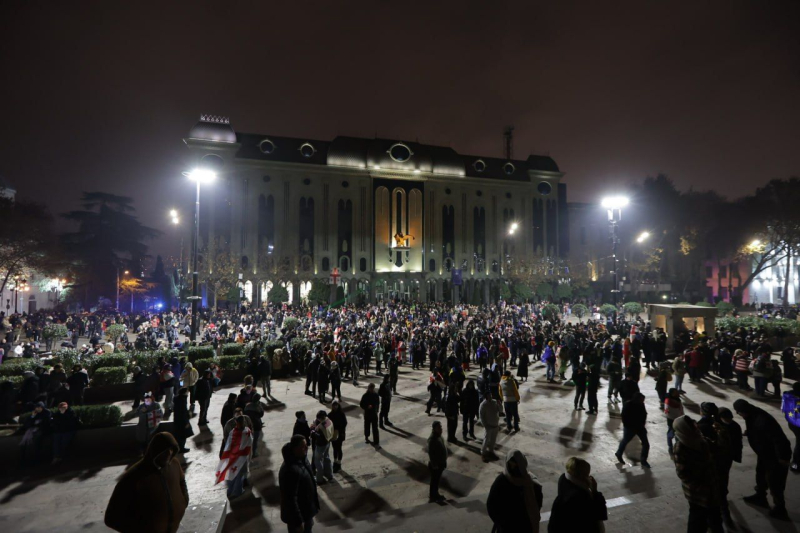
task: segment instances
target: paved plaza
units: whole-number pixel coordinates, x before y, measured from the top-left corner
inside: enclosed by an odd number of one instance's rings
[[[335,474],[335,481],[318,488],[322,507],[314,531],[440,531],[489,532],[492,527],[484,505],[490,486],[501,469],[500,462],[483,463],[476,441],[449,445],[451,454],[441,486],[448,500],[441,505],[428,503],[428,475],[425,443],[433,419],[443,419],[442,413],[430,417],[424,414],[428,371],[415,371],[406,366],[401,369],[397,396],[393,399],[390,418],[396,426],[381,432],[381,450],[364,443],[362,417],[358,402],[368,383],[380,381],[374,374],[360,380],[358,388],[343,382],[343,406],[349,420],[342,472]],[[500,433],[498,456],[516,447],[528,455],[531,472],[537,475],[544,488],[543,522],[556,495],[556,483],[568,457],[575,455],[587,459],[610,508],[606,531],[685,531],[688,507],[666,449],[666,420],[659,412],[653,377],[644,374],[639,384],[647,399],[651,470],[638,466],[638,439],[628,447],[627,465],[619,465],[613,455],[622,433],[619,404],[606,404],[604,387],[599,391],[600,411],[598,417],[572,410],[572,387],[546,383],[542,364],[532,364],[531,380],[521,384],[521,433],[509,435]],[[0,525],[5,532],[103,530],[103,513],[115,480],[127,464],[118,460],[112,464],[70,465],[58,475],[4,481],[0,493]],[[295,411],[303,409],[311,420],[322,405],[304,392],[305,378],[273,381],[273,400],[268,407],[260,455],[251,463],[250,490],[229,505],[222,530],[242,532],[285,531],[285,526],[280,520],[280,494],[276,481],[281,462],[280,448],[290,437]],[[209,413],[210,425],[202,430],[195,425],[195,436],[187,443],[186,472],[191,500],[190,511],[206,508],[205,523],[221,509],[226,499],[223,485],[213,485],[221,434],[219,414],[228,393],[239,389],[231,385],[216,391]],[[789,474],[786,495],[792,523],[771,521],[765,510],[745,504],[741,498],[753,492],[756,457],[745,443],[744,463],[735,465],[731,473],[730,492],[731,510],[739,531],[797,531],[796,523],[800,518],[800,476]],[[733,387],[712,381],[699,385],[687,384],[686,414],[698,415],[700,402],[709,400],[728,407],[743,394]],[[773,415],[780,417],[778,401],[761,404]],[[197,517],[190,525],[185,519],[183,530],[198,530]],[[47,512],[40,514],[41,502],[47,502]],[[480,438],[484,430],[476,426],[476,435]]]

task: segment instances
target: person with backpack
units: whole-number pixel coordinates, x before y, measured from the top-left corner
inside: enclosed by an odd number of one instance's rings
[[[782,399],[782,410],[790,430],[795,435],[796,441],[793,452],[791,464],[790,468],[792,473],[800,474],[800,382],[796,382],[793,386],[791,391],[784,392]]]
[[[317,485],[321,485],[329,481],[333,481],[332,463],[330,457],[331,442],[334,436],[334,423],[329,419],[326,411],[320,410],[317,414],[315,420],[311,426],[311,436],[314,443],[313,461],[316,472],[316,477]]]

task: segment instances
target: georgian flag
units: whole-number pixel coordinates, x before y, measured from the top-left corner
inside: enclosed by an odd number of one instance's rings
[[[230,432],[218,466],[216,470],[216,484],[224,480],[232,480],[243,469],[247,469],[247,463],[251,455],[253,442],[252,433],[248,427],[244,427],[241,431],[235,428]]]

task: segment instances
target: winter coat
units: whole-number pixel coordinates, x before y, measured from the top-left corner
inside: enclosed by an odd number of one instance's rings
[[[447,398],[445,404],[445,417],[453,419],[458,419],[460,408],[460,396],[457,391],[452,391],[448,393]]]
[[[500,473],[496,478],[490,489],[487,501],[487,511],[497,529],[498,533],[534,533],[529,517],[525,507],[524,490],[523,485],[515,485],[504,473]],[[534,479],[534,489],[536,498],[541,510],[543,502],[542,486]]]
[[[639,401],[629,401],[624,404],[621,416],[623,425],[626,429],[635,430],[637,431],[645,428],[647,416],[645,405]]]
[[[684,360],[679,356],[674,359],[673,364],[673,369],[674,373],[678,376],[684,376],[687,372],[686,368],[686,364]]]
[[[517,372],[517,376],[521,378],[528,378],[528,369],[530,358],[527,353],[522,353],[519,357],[519,362]]]
[[[377,421],[378,417],[378,411],[380,404],[380,398],[377,393],[368,391],[361,397],[360,406],[364,411],[364,421]]]
[[[253,425],[253,429],[258,431],[262,429],[264,425],[263,422],[264,410],[260,403],[251,402],[244,409],[244,414],[249,417]]]
[[[500,420],[500,407],[496,401],[490,398],[486,398],[480,405],[479,410],[479,419],[484,428],[498,428]]]
[[[622,398],[623,402],[627,402],[631,400],[635,395],[635,394],[640,392],[639,387],[637,382],[633,380],[625,379],[620,383],[619,390],[620,397]]]
[[[548,527],[548,533],[573,533],[577,532],[586,533],[603,531],[601,522],[607,520],[607,513],[606,502],[601,492],[591,492],[587,489],[578,485],[567,479],[566,474],[562,474],[558,481],[558,494],[553,504]]]
[[[77,431],[81,424],[77,414],[71,407],[67,407],[66,411],[62,414],[59,410],[55,410],[53,416],[51,426],[54,433],[71,433]]]
[[[174,400],[174,421],[172,434],[174,435],[176,439],[186,439],[195,434],[194,433],[190,423],[190,416],[187,405],[187,398],[179,395]]]
[[[332,410],[328,412],[328,418],[333,422],[335,431],[338,432],[338,442],[343,442],[346,437],[347,418],[344,412],[341,407],[337,410]]]
[[[306,458],[299,459],[293,456],[291,445],[289,442],[281,448],[284,461],[279,472],[279,478],[281,513],[281,520],[292,527],[310,521],[319,511],[320,505],[317,493],[317,485],[311,471],[311,467]]]
[[[307,444],[311,445],[311,437],[310,439],[311,432],[309,424],[306,420],[296,420],[293,428],[292,435],[301,435],[306,438]]]
[[[235,399],[233,400],[230,399],[224,403],[221,412],[220,421],[223,428],[227,422],[233,418],[234,412],[236,405]]]
[[[391,386],[389,383],[384,383],[382,382],[379,387],[378,396],[380,397],[382,409],[387,411],[390,405],[392,397]]]
[[[156,533],[175,533],[178,529],[189,502],[189,496],[183,472],[177,455],[178,449],[177,443],[173,436],[167,433],[159,433],[153,437],[144,457],[123,473],[115,487],[105,512],[105,525],[114,530],[125,533],[136,533],[144,531]],[[167,465],[160,469],[154,464],[154,459],[161,453],[171,447],[175,453]]]
[[[477,389],[467,387],[461,392],[461,404],[460,408],[461,414],[468,416],[477,416],[480,406],[479,402],[479,398]]]
[[[718,505],[718,493],[715,489],[716,483],[716,475],[715,466],[709,445],[705,440],[701,441],[702,449],[696,450],[683,444],[678,439],[674,445],[674,457],[677,475],[680,479],[684,495],[689,502],[703,507]]]
[[[791,444],[777,420],[771,415],[762,409],[751,405],[749,415],[745,418],[747,438],[752,449],[758,455],[759,459],[768,463],[774,463],[780,460],[789,461],[792,453]]]
[[[501,401],[512,403],[518,402],[520,401],[520,397],[517,385],[511,376],[503,376],[499,386],[499,392]]]
[[[429,460],[428,466],[433,470],[444,470],[447,466],[447,461],[448,451],[445,442],[441,436],[434,436],[433,434],[427,439],[427,444]]]
[[[155,433],[163,416],[162,408],[158,402],[153,401],[149,406],[145,403],[142,403],[137,410],[139,418],[138,424],[136,430],[136,437],[138,442],[143,443],[147,442],[151,435]]]
[[[198,380],[196,384],[195,393],[195,397],[197,401],[202,403],[210,399],[213,393],[213,380],[209,380],[204,377]]]
[[[183,372],[180,377],[185,387],[189,388],[195,385],[199,379],[199,375],[197,369],[193,368],[190,363],[187,363],[187,368]]]

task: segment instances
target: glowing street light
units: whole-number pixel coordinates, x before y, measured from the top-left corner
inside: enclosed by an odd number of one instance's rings
[[[510,226],[508,231],[509,235],[513,235],[518,228],[519,226],[517,222],[513,222]]]
[[[197,168],[185,174],[189,179],[189,180],[204,184],[212,182],[217,178],[216,173],[212,170],[204,168]]]
[[[604,197],[601,202],[602,207],[611,210],[618,210],[629,205],[629,198],[625,196],[610,196],[608,197]]]
[[[646,241],[650,237],[650,233],[647,231],[642,231],[636,239],[636,242],[641,244],[642,243]]]
[[[629,205],[629,199],[627,196],[617,195],[604,197],[601,201],[602,207],[606,208],[608,212],[608,218],[612,236],[613,276],[613,284],[612,293],[614,306],[616,307],[617,301],[617,294],[619,290],[617,269],[618,271],[617,247],[619,240],[617,233],[617,229],[621,216],[621,209]]]

